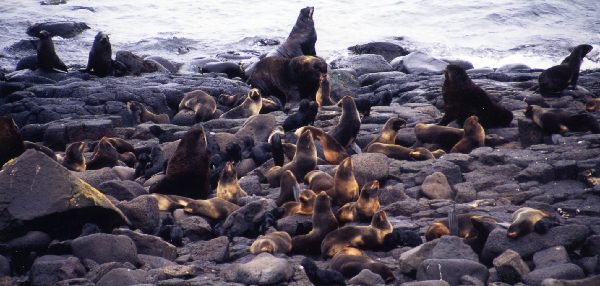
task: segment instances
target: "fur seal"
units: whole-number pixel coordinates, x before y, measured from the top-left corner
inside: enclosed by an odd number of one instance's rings
[[[26,150],[22,136],[19,131],[18,127],[12,118],[8,117],[0,116],[0,168],[7,162],[12,159],[21,155]]]
[[[457,65],[449,64],[444,71],[445,79],[442,88],[442,93],[445,104],[444,110],[445,110],[444,116],[438,124],[441,125],[448,125],[452,120],[457,120],[458,124],[462,125],[467,118],[472,115],[478,115],[482,126],[486,128],[505,127],[509,126],[512,122],[513,116],[512,112],[500,105],[494,102],[485,91],[474,83],[469,77],[464,69]]]
[[[83,142],[76,142],[67,146],[64,157],[62,158],[61,163],[64,167],[72,171],[81,172],[86,171],[86,162],[85,158],[83,154],[86,148],[86,144]]]
[[[94,149],[93,155],[86,165],[86,170],[97,170],[106,167],[113,167],[118,164],[119,156],[120,155],[116,148],[112,145],[108,137],[103,137],[99,142]]]
[[[385,155],[390,158],[397,160],[407,160],[411,159],[410,153],[415,151],[413,149],[399,145],[393,144],[387,144],[376,142],[369,145],[365,151],[367,153],[381,153]]]
[[[216,110],[216,102],[214,98],[205,92],[200,90],[195,90],[185,94],[179,105],[179,111],[186,109],[194,111],[195,117],[196,122],[203,122],[208,120],[212,118]]]
[[[560,92],[571,85],[571,89],[576,89],[580,68],[584,57],[594,48],[590,45],[584,44],[575,47],[571,54],[562,61],[560,65],[554,66],[543,71],[538,78],[540,94]]]
[[[328,174],[322,171],[318,170],[313,170],[306,175],[304,179],[305,184],[308,185],[308,188],[318,193],[322,191],[327,191],[334,188],[334,178]]]
[[[307,99],[301,99],[299,106],[298,111],[288,116],[285,120],[283,124],[283,128],[285,132],[287,132],[297,128],[311,124],[314,124],[315,119],[318,112],[318,105],[314,101],[310,101]]]
[[[296,178],[290,170],[286,170],[281,176],[280,187],[280,192],[279,196],[276,201],[276,206],[281,206],[285,203],[295,201],[297,197],[299,199],[300,189]]]
[[[279,99],[281,108],[285,106],[287,102],[296,102],[302,99],[313,99],[319,87],[320,78],[322,73],[327,73],[327,63],[323,60],[319,58],[311,56],[300,56],[289,59],[281,57],[267,57],[260,60],[255,66],[253,71],[248,80],[248,84],[259,89],[264,97],[272,96]]]
[[[591,112],[595,112],[600,111],[600,98],[592,98],[587,102],[585,107],[586,111]]]
[[[330,94],[331,92],[331,88],[328,73],[327,75],[326,73],[321,75],[319,88],[315,96],[315,100],[317,103],[319,107],[324,106],[328,106],[335,105],[335,103],[331,98]]]
[[[54,43],[53,42],[52,37],[49,32],[43,30],[38,33],[39,40],[37,44],[37,63],[39,68],[43,70],[48,71],[69,72],[67,67],[58,56],[55,51]]]
[[[314,7],[306,7],[301,9],[296,22],[285,42],[274,50],[267,54],[267,57],[271,57],[275,56],[282,57],[291,58],[304,55],[316,56],[315,44],[317,40],[317,36],[313,19]]]
[[[156,114],[148,110],[146,106],[140,102],[134,101],[130,101],[126,104],[129,110],[133,116],[137,124],[148,122],[152,122],[158,124],[169,124],[170,122],[169,116],[166,114]]]
[[[398,130],[406,126],[406,121],[400,118],[394,117],[396,118],[391,118],[386,121],[383,128],[377,137],[372,140],[365,148],[366,151],[371,144],[377,143],[390,144],[394,144]]]
[[[132,144],[121,138],[117,137],[104,137],[101,139],[106,139],[119,153],[123,153],[130,152],[134,153],[135,149]]]
[[[207,143],[204,129],[192,129],[186,132],[178,145],[174,154],[168,162],[166,170],[166,176],[160,181],[150,187],[150,193],[174,194],[195,199],[202,199],[207,197],[210,191],[209,165],[209,161],[210,156],[207,151]]]
[[[549,228],[559,224],[558,218],[553,217],[551,213],[536,209],[527,207],[523,207],[515,211],[512,215],[512,222],[507,231],[507,237],[516,238],[526,235],[534,231],[538,233],[546,233]]]
[[[346,247],[334,255],[331,261],[331,268],[342,273],[343,276],[349,279],[359,274],[364,269],[368,269],[374,273],[379,274],[383,279],[387,283],[394,281],[395,278],[390,268],[384,264],[376,261],[365,254],[359,249],[352,247]]]
[[[263,252],[267,252],[272,254],[281,253],[286,254],[290,252],[292,248],[292,244],[291,243],[292,239],[290,235],[286,232],[282,231],[276,231],[267,234],[259,236],[252,244],[250,247],[250,252],[255,255]]]
[[[218,221],[225,219],[233,212],[240,208],[239,206],[226,200],[216,197],[211,199],[203,200],[193,200],[187,203],[184,208],[185,212],[190,214],[197,215]]]
[[[219,117],[223,118],[232,119],[236,119],[247,118],[259,114],[262,107],[262,99],[261,94],[259,90],[254,88],[249,91],[247,96],[245,100],[239,105],[224,113]]]
[[[357,201],[348,203],[341,207],[338,211],[336,215],[340,223],[352,222],[356,221],[367,222],[371,221],[373,216],[380,208],[380,204],[378,195],[379,187],[379,182],[376,180],[366,184],[362,187],[360,195]]]
[[[110,76],[114,74],[112,56],[112,51],[111,44],[109,40],[109,36],[101,32],[98,32],[95,37],[92,47],[89,53],[88,61],[86,69],[83,71],[94,74],[100,77]]]
[[[338,164],[342,161],[349,156],[347,152],[345,147],[340,144],[331,134],[325,133],[322,129],[312,126],[306,126],[297,130],[295,133],[297,136],[306,130],[310,131],[313,136],[315,140],[318,140],[323,148],[323,153],[325,161],[330,164]]]
[[[220,94],[218,97],[217,102],[222,105],[228,107],[234,107],[234,106],[238,100],[238,96],[234,95],[224,94]]]
[[[442,126],[434,124],[417,123],[414,129],[415,134],[417,139],[420,143],[427,143],[436,144],[445,150],[448,151],[462,139],[464,135],[464,130],[460,128],[455,128],[446,126]]]
[[[265,176],[271,187],[275,187],[279,185],[281,176],[286,170],[290,170],[297,179],[302,179],[307,173],[316,168],[317,164],[317,154],[312,135],[309,131],[304,131],[298,139],[296,145],[296,152],[292,161],[281,167],[279,166],[274,166],[266,172]]]
[[[331,257],[342,250],[347,247],[360,247],[373,248],[383,245],[385,236],[393,231],[393,227],[388,220],[384,211],[378,211],[373,217],[370,226],[345,226],[339,229],[333,231],[326,235],[321,245],[321,252],[324,257]]]
[[[352,164],[351,157],[347,157],[338,167],[334,176],[334,188],[327,192],[333,199],[336,204],[342,206],[347,203],[356,201],[358,199],[360,190],[357,182],[353,172],[353,168]]]
[[[165,153],[162,149],[158,144],[154,144],[143,148],[138,153],[138,160],[135,167],[136,172],[135,174],[137,178],[141,176],[145,179],[148,179],[152,176],[162,171],[166,165],[167,161],[165,158]]]
[[[301,266],[302,266],[311,283],[312,283],[316,286],[346,286],[345,279],[343,275],[337,271],[331,270],[327,270],[319,269],[315,263],[309,258],[305,257],[301,262]]]
[[[231,62],[211,62],[205,64],[201,69],[201,73],[222,73],[226,74],[229,79],[237,77],[244,79],[245,75],[244,71],[241,65]]]
[[[282,142],[282,138],[281,138],[283,134],[280,132],[275,132],[270,135],[268,141],[271,145],[271,152],[275,166],[283,166],[285,162],[285,154],[283,148]]]
[[[476,215],[467,213],[468,214],[462,214],[456,215],[456,219],[458,228],[458,237],[462,238],[466,244],[470,245],[476,253],[480,254],[487,239],[490,232],[498,225],[499,221],[493,217]],[[450,230],[448,217],[434,221],[425,232],[426,241],[430,241],[439,238],[444,235],[450,235]]]
[[[185,208],[189,203],[193,201],[192,199],[184,197],[174,195],[170,195],[158,194],[154,193],[149,195],[156,200],[159,211],[170,212],[180,208]]]
[[[600,133],[600,126],[594,117],[587,113],[577,114],[555,109],[545,109],[536,105],[529,105],[524,112],[525,116],[530,119],[547,133],[552,134],[560,133],[569,131],[576,132],[585,132],[590,131],[593,133]]]
[[[217,186],[216,192],[216,196],[231,202],[236,203],[240,197],[244,197],[248,195],[240,186],[238,182],[237,173],[233,165],[232,161],[226,163],[225,167],[222,172]]]
[[[427,160],[434,159],[438,158],[429,149],[422,147],[415,147],[412,152],[409,153],[409,156],[412,160],[417,161],[422,161]],[[439,154],[445,154],[445,151],[439,149],[435,151],[440,157],[441,155]]]
[[[295,215],[313,215],[314,205],[316,194],[312,190],[308,189],[301,192],[300,193],[297,201],[289,201],[283,204],[281,207],[284,211],[282,216],[285,217]]]
[[[327,132],[339,143],[343,146],[346,147],[353,143],[359,131],[361,123],[360,117],[353,98],[349,96],[344,96],[337,106],[342,106],[342,113],[338,123],[331,131]]]
[[[337,229],[339,225],[337,220],[331,208],[331,198],[326,193],[322,192],[315,197],[312,219],[312,229],[308,234],[295,236],[292,240],[292,251],[295,253],[303,253],[307,252],[310,253],[319,252],[321,248],[321,243],[327,234]]]
[[[479,122],[479,118],[473,115],[466,119],[463,126],[464,134],[463,138],[450,150],[450,153],[462,153],[467,154],[471,152],[474,148],[485,146],[485,132],[483,128]]]

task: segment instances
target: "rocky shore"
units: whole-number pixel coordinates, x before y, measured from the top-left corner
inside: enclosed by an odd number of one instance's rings
[[[407,121],[406,127],[399,130],[396,141],[407,147],[417,143],[413,127],[418,123],[437,123],[444,113],[441,89],[444,68],[449,62],[464,67],[472,80],[513,113],[514,119],[509,128],[486,129],[486,144],[468,154],[447,154],[436,160],[416,161],[393,160],[382,154],[361,153],[348,149],[359,186],[376,179],[380,181],[379,201],[394,228],[415,231],[422,236],[435,219],[445,218],[454,206],[457,212],[490,216],[510,225],[512,212],[525,206],[554,213],[561,223],[544,234],[532,233],[516,239],[506,237],[506,227],[499,225],[489,235],[481,253],[477,253],[456,236],[446,236],[415,247],[398,247],[389,251],[364,251],[391,269],[396,280],[387,283],[378,275],[366,269],[345,283],[359,285],[598,285],[600,278],[600,188],[600,134],[570,132],[548,136],[522,113],[529,103],[581,113],[589,99],[600,97],[600,70],[582,71],[577,90],[567,90],[556,97],[543,97],[534,91],[540,71],[520,64],[487,69],[475,69],[466,61],[434,59],[420,52],[408,53],[398,46],[377,44],[352,48],[355,53],[328,62],[332,98],[336,101],[347,94],[372,106],[368,116],[363,116],[356,143],[361,150],[379,133],[387,120],[395,115]],[[281,189],[262,184],[258,172],[272,161],[260,162],[249,148],[236,168],[240,186],[249,194],[238,202],[241,207],[225,220],[216,221],[179,210],[160,212],[155,198],[148,194],[150,176],[140,178],[133,167],[119,166],[81,172],[69,171],[38,151],[29,150],[5,166],[0,175],[0,285],[312,285],[300,262],[306,255],[250,254],[250,247]],[[175,116],[185,92],[201,89],[217,99],[222,94],[245,96],[251,88],[238,78],[229,79],[226,75],[170,72],[168,61],[155,71],[133,76],[100,78],[75,71],[56,73],[24,70],[2,75],[0,83],[0,116],[12,116],[25,140],[39,143],[61,154],[70,142],[96,141],[105,136],[122,138],[134,146],[136,157],[147,154],[152,146],[159,146],[168,159],[187,130],[202,125],[214,149],[226,143],[220,133],[251,135],[255,147],[266,144],[269,134],[288,117],[281,111],[256,116],[265,118],[262,125],[249,127],[253,119],[216,119],[186,125],[137,123],[126,105],[130,101],[141,102],[154,112]],[[320,108],[314,125],[327,131],[337,124],[341,108],[332,106]],[[295,234],[300,224],[312,223],[310,217],[297,215],[277,220],[274,228]],[[309,255],[321,269],[328,269],[331,260]],[[319,169],[333,174],[335,165],[318,165]],[[295,136],[289,131],[285,138],[295,143]],[[218,105],[223,113],[229,108]],[[600,113],[590,113],[598,120]]]

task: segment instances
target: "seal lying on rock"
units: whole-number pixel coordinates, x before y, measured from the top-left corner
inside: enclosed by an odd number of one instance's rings
[[[417,140],[421,143],[427,143],[436,144],[448,152],[459,141],[463,138],[464,134],[464,130],[460,128],[456,128],[431,124],[417,123],[414,129]]]
[[[300,262],[303,268],[311,283],[312,283],[316,286],[346,286],[345,279],[343,275],[337,271],[319,269],[315,263],[309,258],[305,258]]]
[[[212,118],[216,110],[216,102],[214,98],[205,92],[200,90],[194,90],[185,94],[179,105],[179,113],[186,110],[193,111],[193,115],[195,122],[203,122],[208,120]]]
[[[222,73],[226,74],[228,78],[232,78],[239,77],[245,80],[245,74],[243,69],[241,65],[231,62],[212,62],[204,65],[201,70],[202,73]]]
[[[281,208],[283,211],[283,217],[295,215],[313,215],[314,205],[316,194],[312,190],[308,189],[300,192],[299,196],[297,201],[289,201],[283,204]]]
[[[458,230],[458,236],[464,239],[464,242],[470,246],[476,253],[480,254],[487,239],[491,231],[498,225],[499,221],[493,217],[476,215],[467,213],[468,214],[460,214],[455,216]],[[439,238],[444,235],[450,235],[451,232],[448,218],[444,218],[435,221],[429,226],[425,233],[426,240],[429,241]]]
[[[167,114],[156,114],[148,110],[146,106],[139,102],[135,101],[129,101],[127,104],[128,109],[132,114],[136,123],[141,124],[139,123],[152,122],[158,124],[169,124],[170,120]]]
[[[217,221],[225,219],[233,212],[240,208],[239,206],[226,200],[217,197],[205,200],[194,200],[190,201],[185,205],[184,210],[185,212],[190,214],[197,215]]]
[[[290,252],[292,248],[292,244],[291,243],[292,239],[288,233],[283,231],[277,231],[266,234],[259,236],[252,244],[250,247],[250,252],[255,255],[263,252],[267,252],[272,254],[281,253],[286,254]]]
[[[538,78],[540,93],[544,94],[549,93],[559,92],[565,89],[570,85],[572,89],[576,89],[581,64],[584,58],[593,48],[592,45],[584,44],[575,47],[572,53],[562,61],[560,65],[554,66],[542,72]]]
[[[318,105],[313,101],[309,101],[308,99],[304,99],[300,101],[299,107],[297,112],[289,115],[285,120],[283,124],[283,129],[287,132],[297,128],[311,124],[315,125],[314,124],[315,119],[318,112]]]
[[[576,132],[585,132],[589,131],[593,133],[600,133],[600,126],[595,118],[589,114],[584,113],[578,114],[556,109],[546,109],[536,105],[529,105],[524,112],[525,116],[530,119],[547,133],[552,134],[560,133],[569,131]]]
[[[52,37],[49,32],[43,30],[38,33],[39,40],[37,46],[37,64],[40,69],[47,71],[52,71],[67,72],[68,68],[56,54],[54,44],[52,40]]]
[[[509,227],[506,235],[511,238],[518,238],[534,231],[538,233],[546,233],[548,229],[559,224],[558,219],[548,212],[527,207],[523,207],[515,211],[512,216],[512,222]]]
[[[359,249],[352,247],[347,247],[338,252],[331,260],[331,268],[341,273],[348,279],[357,275],[364,269],[368,269],[374,273],[378,274],[387,282],[391,282],[395,280],[395,278],[390,268],[384,264],[376,261],[365,254]]]
[[[249,91],[247,96],[245,100],[239,105],[224,113],[220,116],[221,118],[234,119],[238,119],[247,118],[259,114],[262,107],[262,97],[260,91],[255,88]]]
[[[485,132],[483,128],[479,123],[479,120],[477,116],[471,116],[466,119],[463,126],[464,134],[463,138],[454,145],[450,152],[451,153],[460,153],[469,154],[473,149],[485,146]]]
[[[394,144],[398,130],[406,126],[406,121],[400,118],[394,117],[387,120],[378,136],[371,141],[363,150],[367,150],[371,144],[376,143],[390,144]]]

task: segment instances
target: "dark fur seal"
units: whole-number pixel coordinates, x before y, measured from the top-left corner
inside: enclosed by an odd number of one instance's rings
[[[600,98],[592,98],[587,102],[585,107],[586,111],[591,112],[595,112],[600,111]]]
[[[463,126],[464,134],[463,138],[457,143],[453,147],[450,151],[450,153],[460,153],[469,154],[473,149],[485,146],[485,132],[479,121],[478,116],[471,116],[466,119]]]
[[[341,273],[345,277],[349,279],[359,274],[364,269],[368,269],[374,273],[379,274],[386,283],[389,283],[395,280],[395,278],[390,268],[384,264],[376,261],[365,254],[359,249],[352,247],[346,247],[333,256],[331,263],[331,268]]]
[[[555,134],[569,131],[576,132],[585,132],[589,131],[593,133],[600,133],[600,126],[595,118],[589,114],[584,113],[578,114],[573,113],[556,109],[545,109],[536,105],[529,105],[524,113],[526,117],[530,119],[547,133],[550,134]]]
[[[390,158],[397,160],[407,160],[411,159],[410,153],[415,151],[410,148],[399,145],[391,144],[385,144],[376,142],[369,145],[365,152],[368,153],[380,153],[385,155]]]
[[[310,253],[314,254],[319,252],[320,250],[321,243],[327,234],[337,229],[339,225],[337,220],[331,208],[331,198],[326,193],[322,192],[316,196],[313,209],[312,220],[312,229],[308,234],[295,236],[292,240],[292,251],[295,253]]]
[[[216,196],[218,197],[237,204],[238,199],[241,197],[247,196],[247,194],[240,186],[238,182],[237,173],[233,165],[233,162],[227,162],[221,174],[217,187],[216,192]]]
[[[463,238],[465,243],[471,246],[471,247],[476,253],[480,254],[487,239],[490,233],[497,225],[499,221],[493,217],[476,215],[466,213],[468,214],[462,214],[456,215],[456,219],[458,231],[458,237]],[[429,226],[425,233],[426,240],[429,241],[436,239],[444,235],[451,235],[448,218],[443,218],[435,221]]]
[[[205,92],[200,90],[195,90],[185,94],[179,105],[179,111],[186,109],[194,111],[196,122],[203,122],[208,120],[212,118],[216,110],[216,102],[214,98]]]
[[[19,156],[26,150],[21,133],[19,131],[18,127],[14,121],[11,117],[6,117],[0,116],[0,168],[7,162],[12,159]]]
[[[292,239],[288,233],[283,231],[276,231],[263,235],[259,236],[252,244],[250,247],[250,252],[255,255],[263,252],[267,252],[272,254],[281,253],[286,254],[290,252],[292,248],[292,244],[291,243]]]
[[[266,172],[265,176],[271,187],[275,187],[279,185],[281,176],[286,170],[290,170],[297,179],[302,179],[307,173],[316,168],[317,162],[317,154],[312,135],[309,131],[304,131],[298,139],[296,145],[296,152],[292,161],[286,164],[282,167],[278,166],[274,166]]]
[[[169,124],[170,122],[169,116],[166,114],[156,114],[152,112],[143,104],[139,102],[135,101],[130,101],[126,104],[129,110],[132,114],[135,120],[138,124],[146,122],[152,122],[158,124]]]
[[[562,61],[560,65],[554,66],[542,72],[538,78],[539,88],[541,94],[560,92],[570,86],[572,89],[576,89],[581,64],[584,58],[593,48],[591,45],[585,44],[576,47],[571,54]]]
[[[346,286],[345,279],[343,275],[337,271],[331,270],[327,270],[319,269],[315,263],[311,259],[306,257],[301,261],[301,265],[304,269],[304,270],[310,281],[312,283],[316,286]]]
[[[373,139],[365,148],[366,151],[370,145],[374,143],[393,144],[395,143],[396,136],[398,131],[406,125],[406,121],[400,118],[394,117],[396,118],[391,118],[386,121],[383,128],[376,138]]]
[[[56,53],[52,37],[49,32],[43,30],[40,31],[38,36],[39,40],[37,46],[37,60],[38,68],[47,71],[52,71],[67,72],[68,70],[67,66],[61,60]]]
[[[99,31],[95,38],[92,47],[89,53],[88,62],[85,71],[96,75],[102,77],[108,76],[114,74],[113,65],[111,44],[109,40],[109,36]]]
[[[212,62],[204,65],[201,70],[202,73],[222,73],[226,74],[229,79],[237,77],[245,79],[245,74],[243,69],[241,65],[231,62]]]
[[[309,101],[308,99],[304,99],[300,101],[298,111],[294,113],[289,115],[285,120],[283,124],[283,129],[287,132],[310,124],[314,124],[315,119],[318,112],[318,105],[313,101]]]
[[[86,166],[87,170],[97,170],[106,167],[115,167],[118,163],[119,157],[119,153],[116,148],[112,145],[108,137],[103,137],[95,147],[92,157],[87,163]]]
[[[360,117],[353,98],[349,96],[344,96],[338,105],[342,107],[342,112],[338,124],[328,133],[339,143],[343,146],[346,147],[353,143],[359,131],[361,123]]]
[[[335,103],[331,98],[331,87],[328,74],[325,73],[321,75],[319,88],[316,94],[315,99],[319,107],[324,106],[328,106],[335,105]]]
[[[319,141],[323,149],[323,153],[325,161],[330,164],[339,164],[343,160],[349,156],[344,146],[343,146],[331,135],[316,127],[312,126],[306,126],[297,130],[295,133],[297,136],[306,130],[310,131],[314,138]]]
[[[507,231],[507,236],[511,238],[517,238],[535,231],[538,233],[546,233],[549,228],[559,224],[559,220],[550,213],[536,209],[527,207],[523,207],[515,211],[512,216],[512,222]]]
[[[314,7],[306,7],[301,9],[299,15],[295,24],[287,39],[278,48],[267,54],[267,57],[271,57],[275,56],[282,57],[291,58],[304,55],[316,56],[315,44],[317,40],[317,36],[313,19]]]
[[[210,157],[207,150],[207,143],[205,133],[203,129],[191,129],[185,133],[178,145],[175,153],[169,161],[166,170],[166,176],[160,181],[150,187],[150,193],[156,193],[171,194],[178,195],[195,199],[203,199],[207,197],[210,191],[209,165]]]
[[[283,210],[283,217],[295,215],[313,215],[314,205],[316,195],[311,189],[307,189],[300,192],[300,193],[297,201],[289,201],[283,204],[281,207]]]
[[[338,221],[342,223],[358,221],[365,222],[370,222],[373,216],[380,208],[380,204],[378,195],[379,187],[379,182],[376,180],[364,185],[357,201],[348,203],[343,206],[338,210],[337,215]]]
[[[223,118],[232,119],[236,119],[247,118],[259,114],[262,107],[262,97],[260,91],[255,88],[249,91],[247,96],[245,100],[239,105],[226,112],[219,117]]]
[[[296,178],[290,170],[286,170],[281,176],[280,187],[280,192],[279,196],[276,201],[276,206],[282,206],[284,203],[294,201],[299,197],[300,192],[300,188]]]
[[[445,150],[448,151],[459,141],[463,138],[464,134],[464,130],[460,128],[456,128],[431,124],[417,123],[414,129],[417,140],[421,143],[429,143],[438,145]]]
[[[86,171],[86,162],[85,158],[83,154],[86,148],[86,144],[83,142],[76,142],[67,146],[64,156],[61,163],[64,167],[72,171],[81,172]]]
[[[481,125],[486,128],[505,127],[509,126],[512,122],[513,116],[512,112],[491,100],[488,94],[471,80],[463,68],[451,64],[446,67],[445,73],[445,80],[442,87],[442,93],[445,104],[444,111],[445,113],[438,125],[446,125],[456,119],[461,126],[467,118],[472,115],[478,115]]]

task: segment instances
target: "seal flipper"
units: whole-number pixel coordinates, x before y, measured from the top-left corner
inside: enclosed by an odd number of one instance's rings
[[[456,213],[456,203],[454,203],[452,208],[449,210],[448,215],[448,226],[450,233],[450,235],[455,236],[459,236],[459,230],[458,219]]]

